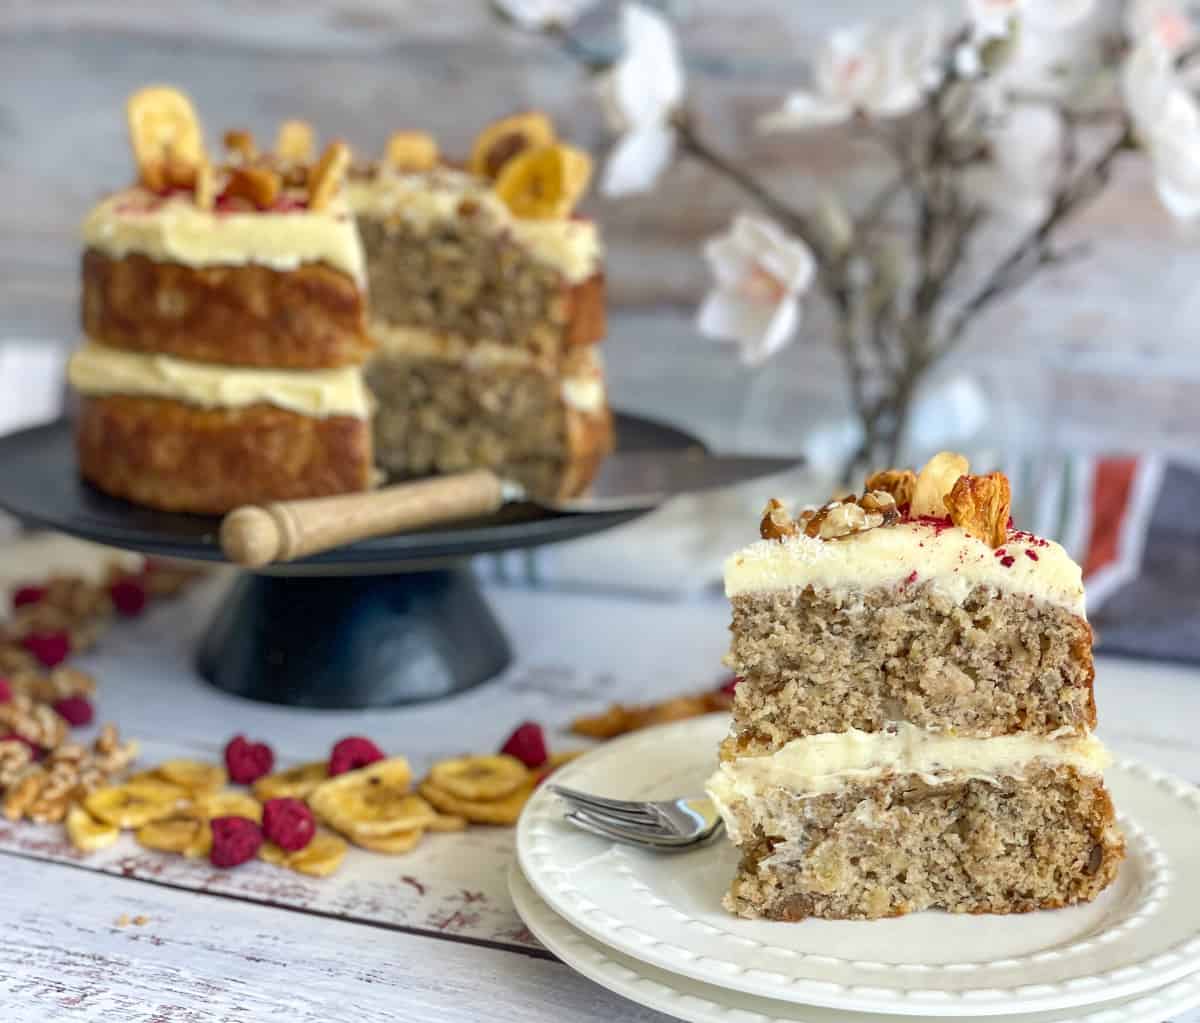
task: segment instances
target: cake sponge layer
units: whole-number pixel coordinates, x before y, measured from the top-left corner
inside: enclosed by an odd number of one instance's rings
[[[1049,734],[1066,730],[1081,733],[1095,724],[1090,626],[1067,609],[977,586],[960,605],[922,585],[848,594],[811,588],[733,597],[732,645],[728,663],[743,680],[736,688],[733,733],[724,755],[771,753],[798,736],[853,730],[878,731],[889,722],[906,721],[930,730],[951,729],[965,735],[992,736],[1022,731]]]
[[[916,775],[896,775],[805,799],[783,788],[767,789],[754,798],[735,800],[724,809],[744,856],[725,902],[728,909],[742,917],[792,921],[809,917],[869,919],[934,908],[971,913],[1009,913],[1059,907],[1092,899],[1112,881],[1125,851],[1123,838],[1115,825],[1112,804],[1098,776],[1082,774],[1067,766],[1032,768],[1022,776],[931,785]]]

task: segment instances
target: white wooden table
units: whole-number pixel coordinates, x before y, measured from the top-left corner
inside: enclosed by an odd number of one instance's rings
[[[213,1023],[218,1021],[513,1020],[523,1023],[664,1019],[602,990],[549,957],[519,925],[502,882],[511,857],[511,832],[504,828],[433,837],[409,857],[385,858],[354,851],[337,876],[316,881],[256,863],[229,872],[123,845],[111,856],[77,857],[50,828],[21,825],[0,830],[0,1019],[14,1023],[71,1020]],[[554,726],[615,700],[643,700],[708,686],[720,678],[728,610],[716,596],[670,601],[489,586],[487,591],[517,650],[517,663],[500,679],[449,701],[410,708],[351,712],[299,710],[245,702],[211,690],[191,671],[189,651],[227,583],[218,577],[178,602],[158,606],[139,622],[114,626],[96,653],[79,662],[100,676],[99,717],[144,740],[150,760],[177,752],[212,756],[234,731],[269,738],[285,759],[318,759],[339,736],[369,734],[387,750],[408,754],[418,771],[436,756],[492,748],[523,718]],[[1174,667],[1105,661],[1097,674],[1104,736],[1116,748],[1200,781],[1200,745],[1192,731],[1200,715],[1200,673]],[[0,547],[0,587],[53,563],[79,563],[78,548],[58,541]],[[550,726],[551,746],[579,745]]]

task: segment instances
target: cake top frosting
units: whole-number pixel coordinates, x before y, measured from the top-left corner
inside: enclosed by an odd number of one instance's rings
[[[762,539],[729,557],[724,568],[726,596],[808,587],[851,592],[871,589],[924,587],[959,604],[979,585],[1007,593],[1024,594],[1084,616],[1085,604],[1081,569],[1059,544],[1013,528],[1009,515],[1010,495],[1008,480],[1000,474],[970,476],[965,458],[943,452],[918,474],[893,470],[870,477],[865,495],[832,501],[793,520],[776,500],[769,504],[761,524]]]

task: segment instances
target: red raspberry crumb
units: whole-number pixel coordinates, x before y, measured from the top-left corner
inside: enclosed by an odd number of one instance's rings
[[[910,585],[916,581],[918,577],[918,574],[916,570],[912,570],[909,574],[904,581],[904,585]]]
[[[52,705],[54,711],[66,720],[71,727],[79,727],[86,726],[92,723],[94,715],[92,704],[85,698],[81,696],[72,696],[55,701]]]
[[[1000,562],[1003,567],[1011,567],[1014,563],[1015,560],[1013,556],[1009,555],[1000,559]]]
[[[70,639],[68,633],[62,630],[46,632],[31,632],[22,639],[23,646],[39,660],[44,667],[51,668],[56,667],[66,659],[70,651]]]
[[[270,773],[274,766],[274,755],[272,750],[267,744],[260,742],[252,743],[240,734],[229,741],[224,750],[224,759],[230,779],[239,784],[249,784]]]
[[[254,858],[263,842],[263,835],[258,825],[251,819],[234,816],[212,818],[211,824],[212,836],[212,845],[210,853],[210,862],[215,866],[225,868],[234,867]]]
[[[1039,559],[1038,554],[1034,550],[1030,549],[1025,549],[1025,555],[1029,558],[1034,561],[1038,561]]]
[[[6,703],[11,701],[12,697],[12,691],[11,684],[7,678],[0,677],[0,703]]]
[[[1007,555],[1007,552],[1005,548],[1001,547],[994,550],[994,557],[1001,558]]]
[[[45,598],[47,591],[46,586],[26,585],[18,588],[12,595],[12,605],[14,610],[25,606],[39,603]]]
[[[372,741],[363,737],[352,736],[340,740],[332,749],[328,769],[329,776],[333,776],[363,767],[380,760],[384,759],[384,755]]]
[[[543,731],[540,725],[534,722],[526,721],[517,727],[502,746],[500,752],[515,757],[530,769],[542,766],[549,759]]]
[[[109,594],[118,613],[126,617],[137,617],[144,611],[147,603],[147,592],[144,584],[136,577],[127,576],[114,581],[109,588]]]
[[[744,679],[740,676],[733,675],[727,681],[720,686],[718,691],[730,696],[734,695],[737,687]]]
[[[0,742],[13,741],[24,744],[29,750],[34,760],[39,760],[43,757],[44,752],[41,748],[31,741],[23,736],[13,733],[0,736]]]
[[[313,838],[316,827],[313,813],[303,801],[293,798],[276,798],[266,801],[263,807],[262,831],[266,838],[285,850],[294,851],[305,848]]]

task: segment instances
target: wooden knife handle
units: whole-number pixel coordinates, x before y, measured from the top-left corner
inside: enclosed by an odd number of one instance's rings
[[[248,568],[259,568],[275,562],[289,561],[369,538],[434,524],[491,513],[505,503],[501,480],[491,471],[478,470],[411,483],[398,484],[371,492],[239,507],[225,516],[220,529],[220,543],[228,560]]]

